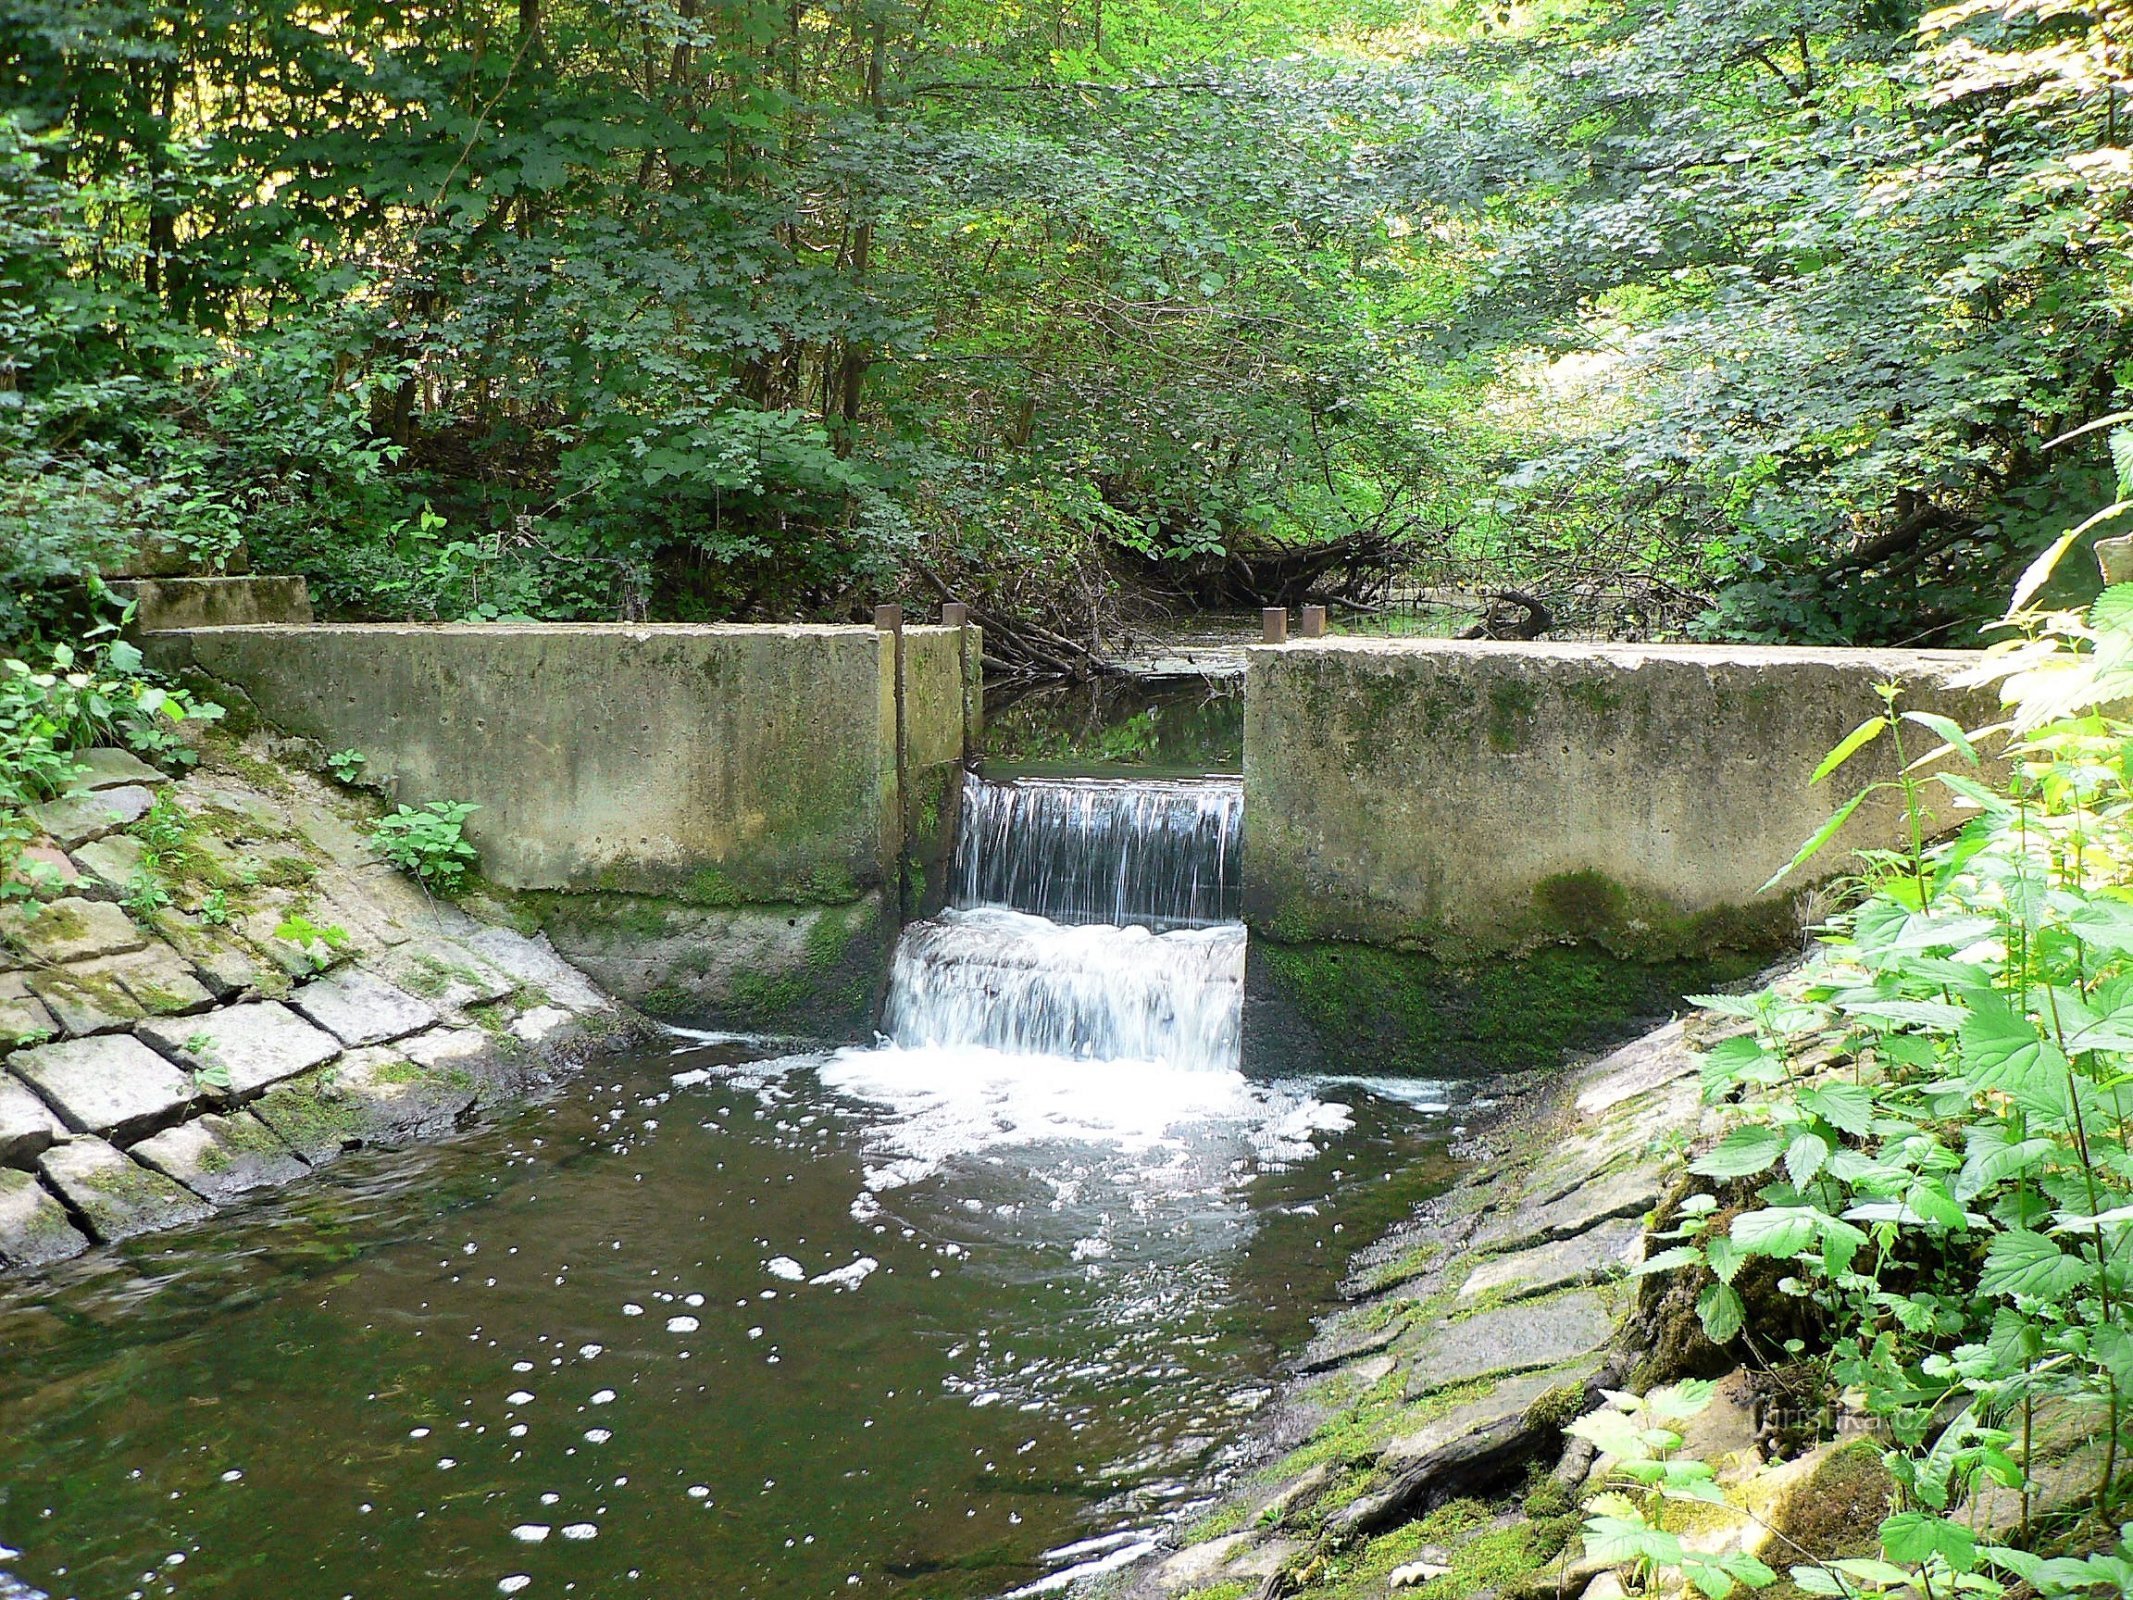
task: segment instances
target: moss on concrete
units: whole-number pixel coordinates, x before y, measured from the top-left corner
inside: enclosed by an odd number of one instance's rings
[[[1567,1050],[1596,1048],[1621,1038],[1635,1021],[1675,1010],[1682,996],[1748,975],[1762,964],[1758,953],[1717,950],[1702,959],[1649,960],[1617,955],[1596,943],[1550,944],[1522,954],[1461,963],[1427,952],[1330,941],[1296,943],[1258,936],[1248,950],[1246,1049],[1250,1067],[1296,1070],[1307,1062],[1318,1071],[1433,1074],[1512,1070],[1558,1064]]]

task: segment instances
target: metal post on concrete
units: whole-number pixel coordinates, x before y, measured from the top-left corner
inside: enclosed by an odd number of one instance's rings
[[[941,625],[954,628],[961,628],[968,625],[968,606],[964,602],[943,602],[940,617]]]
[[[1263,642],[1269,644],[1280,644],[1288,642],[1288,611],[1286,607],[1269,607],[1262,610],[1263,628]]]
[[[1327,615],[1325,605],[1310,604],[1302,607],[1301,628],[1301,636],[1308,639],[1325,637]]]
[[[885,631],[900,631],[904,625],[903,610],[900,604],[878,604],[874,609],[874,624],[877,629]]]

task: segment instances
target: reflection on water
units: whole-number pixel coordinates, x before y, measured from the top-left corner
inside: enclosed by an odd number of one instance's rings
[[[1414,1152],[1439,1124],[1415,1086],[1252,1084],[1237,1074],[910,1048],[754,1061],[732,1044],[609,1062],[555,1100],[426,1153],[359,1157],[260,1207],[0,1294],[0,1537],[19,1576],[55,1596],[721,1595],[993,1596],[1131,1553],[1151,1529],[1188,1508],[1340,1274],[1346,1256],[1446,1174]]]
[[[1013,687],[988,694],[980,752],[988,775],[1094,775],[1181,776],[1242,773],[1244,699],[1242,678],[1128,679]]]

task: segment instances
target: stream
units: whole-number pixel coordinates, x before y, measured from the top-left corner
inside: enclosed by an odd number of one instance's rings
[[[1240,1073],[1235,1030],[1245,939],[1234,909],[1235,782],[1030,780],[1018,789],[971,780],[957,908],[905,931],[880,1040],[844,1049],[702,1035],[604,1060],[542,1102],[509,1109],[441,1146],[353,1155],[304,1184],[190,1230],[138,1241],[0,1291],[0,1572],[56,1597],[480,1596],[987,1597],[1049,1593],[1135,1556],[1210,1500],[1251,1421],[1358,1250],[1446,1181],[1459,1085]]]

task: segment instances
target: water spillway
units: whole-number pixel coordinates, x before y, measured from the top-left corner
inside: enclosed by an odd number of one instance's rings
[[[1241,778],[1149,780],[1041,779],[989,782],[971,773],[965,777],[953,882],[958,907],[1001,907],[1030,912],[1058,923],[1170,928],[1207,926],[1238,919],[1243,798]]]
[[[904,1050],[977,1048],[1009,1054],[1096,1061],[1148,1061],[1187,1071],[1233,1071],[1239,1062],[1245,930],[1236,917],[1242,798],[1237,780],[1032,779],[993,784],[971,774],[966,778],[954,866],[954,908],[905,930],[896,954],[882,1031]]]

